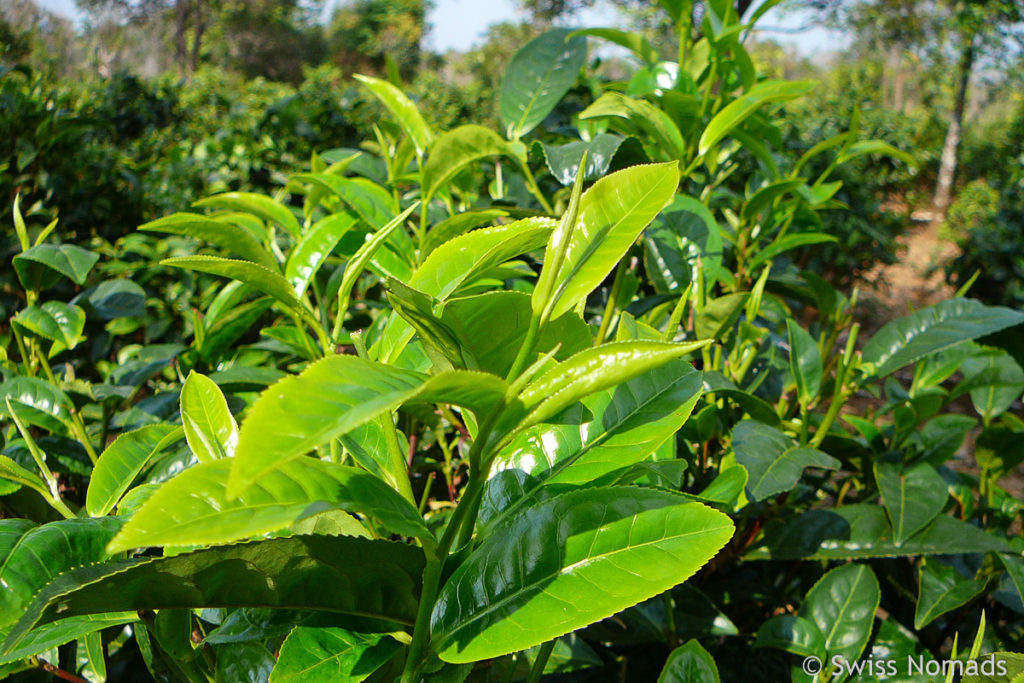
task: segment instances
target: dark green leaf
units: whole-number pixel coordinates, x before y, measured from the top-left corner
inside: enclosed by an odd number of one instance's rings
[[[903,366],[930,354],[947,348],[955,344],[993,333],[1024,321],[1024,313],[997,306],[986,306],[971,299],[951,299],[923,309],[901,319],[888,323],[865,344],[862,352],[864,361],[874,364],[874,376],[884,377]]]
[[[587,47],[585,37],[569,37],[570,29],[556,29],[543,34],[520,47],[507,66],[500,90],[500,110],[507,137],[517,139],[541,123],[574,84],[586,59]]]
[[[17,325],[24,333],[26,331],[54,342],[48,355],[51,357],[63,350],[69,350],[75,347],[81,339],[86,317],[85,313],[79,306],[58,301],[48,301],[39,306],[30,306],[20,311],[11,321],[13,325]]]
[[[271,683],[346,683],[362,681],[390,659],[400,647],[398,642],[389,637],[378,634],[357,633],[338,628],[317,628],[300,626],[294,629],[285,640],[270,678]]]
[[[817,344],[811,335],[790,318],[786,320],[790,350],[790,369],[796,383],[798,396],[800,405],[806,408],[817,398],[821,387],[823,369],[821,356]]]
[[[6,406],[7,398],[14,404],[21,420],[54,432],[62,432],[71,421],[70,411],[74,408],[71,399],[60,389],[41,379],[32,377],[16,377],[0,384],[0,417],[9,417]]]
[[[691,640],[684,645],[679,647],[672,651],[658,679],[658,683],[720,683],[718,670],[713,658],[700,644],[697,640]]]
[[[914,628],[920,630],[940,616],[969,602],[979,595],[985,588],[985,582],[961,575],[956,568],[944,564],[932,558],[923,560],[919,574],[919,592],[915,610]]]
[[[752,420],[743,420],[733,429],[733,449],[736,454],[736,460],[748,470],[749,478],[746,491],[752,500],[761,500],[793,488],[802,476],[805,467],[814,467],[828,469],[838,469],[842,463],[817,449],[798,446],[781,431]]]
[[[45,289],[54,284],[59,278],[58,274],[66,276],[78,285],[83,285],[88,274],[99,258],[97,254],[70,244],[65,244],[57,246],[49,244],[39,244],[14,257],[12,262],[19,279],[26,289],[35,290]]]
[[[719,276],[723,247],[719,227],[709,210],[701,203],[693,198],[678,194],[667,207],[655,218],[647,232],[644,242],[646,271],[659,292],[680,294],[689,284],[698,282],[698,273],[702,272],[706,291],[710,291]]]
[[[796,615],[787,614],[773,617],[762,624],[757,633],[755,648],[768,647],[779,649],[802,657],[815,656],[822,660],[825,655],[825,640],[822,633],[813,621]]]
[[[521,292],[499,291],[480,295],[449,300],[445,305],[441,320],[456,332],[464,353],[471,361],[469,367],[486,371],[502,377],[507,375],[526,336],[531,314],[530,295]],[[570,311],[551,321],[543,328],[537,340],[535,348],[538,354],[544,354],[559,346],[554,358],[560,361],[593,345],[590,327],[574,312]]]
[[[766,530],[765,545],[749,554],[749,559],[819,559],[834,560],[881,557],[907,557],[921,555],[980,553],[991,551],[1005,551],[1008,547],[1005,541],[970,524],[947,516],[939,516],[924,529],[898,546],[892,541],[892,530],[885,509],[880,506],[859,504],[844,506],[830,510],[813,510]]]
[[[799,610],[799,615],[815,624],[823,636],[825,649],[829,659],[840,655],[846,662],[857,662],[871,635],[875,614],[880,602],[880,589],[877,579],[869,566],[865,564],[849,564],[829,571],[811,588]]]
[[[106,545],[122,525],[121,519],[106,517],[97,519],[66,519],[32,528],[21,535],[0,564],[0,583],[5,589],[0,595],[0,627],[14,622],[33,597],[56,576],[69,569],[98,562],[107,558]]]
[[[137,284],[127,279],[115,279],[102,282],[88,295],[88,303],[99,318],[105,320],[110,320],[122,317],[140,316],[145,313],[146,294],[144,290]]]
[[[349,628],[390,631],[414,624],[424,560],[422,551],[406,545],[379,540],[346,537],[306,536],[278,539],[207,549],[170,557],[133,559],[75,569],[60,576],[38,594],[4,642],[5,650],[14,647],[32,627],[79,615],[146,609],[220,607],[278,607],[318,609],[350,616]],[[321,590],[322,586],[337,586],[337,590]]]
[[[596,136],[588,142],[584,141],[576,141],[556,146],[544,144],[543,149],[548,168],[554,177],[563,185],[568,186],[572,185],[576,177],[583,154],[587,153],[587,165],[584,175],[585,180],[594,180],[601,177],[608,171],[617,152],[626,138],[616,135],[603,133]]]
[[[942,510],[948,498],[947,487],[941,476],[928,463],[921,463],[902,472],[894,465],[882,463],[875,465],[875,478],[893,529],[893,541],[897,546],[912,537],[936,517]]]

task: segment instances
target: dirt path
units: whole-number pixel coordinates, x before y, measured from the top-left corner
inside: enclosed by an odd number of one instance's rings
[[[898,262],[890,265],[879,265],[867,275],[861,289],[859,308],[859,317],[866,332],[872,332],[888,321],[906,315],[910,309],[917,309],[952,297],[956,291],[944,281],[941,264],[957,254],[957,247],[951,242],[940,237],[938,226],[928,212],[913,212],[914,223],[899,240],[900,250]]]

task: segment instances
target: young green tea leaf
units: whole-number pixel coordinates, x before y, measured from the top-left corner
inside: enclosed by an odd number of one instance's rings
[[[431,645],[443,660],[457,663],[495,657],[530,647],[607,617],[684,581],[720,550],[732,535],[733,525],[726,515],[668,492],[624,487],[577,490],[530,507],[491,534],[455,572],[442,589],[431,618]]]
[[[146,466],[169,445],[179,440],[184,434],[180,427],[164,424],[146,426],[121,435],[103,451],[92,471],[86,497],[86,509],[91,517],[101,517],[108,514]]]
[[[233,456],[239,435],[237,425],[217,384],[204,375],[191,371],[182,386],[180,400],[180,409],[183,430],[190,448],[200,463]]]

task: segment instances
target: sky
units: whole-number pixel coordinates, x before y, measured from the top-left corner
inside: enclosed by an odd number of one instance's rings
[[[435,8],[428,18],[433,30],[427,39],[427,47],[442,53],[451,50],[463,51],[481,42],[488,26],[494,23],[518,19],[515,0],[435,0]],[[809,30],[797,33],[767,31],[762,34],[786,45],[793,45],[801,55],[807,56],[834,49],[843,37],[834,32],[819,28]],[[600,27],[614,26],[616,21],[615,12],[607,9],[594,9],[583,12],[576,23],[581,26]],[[801,16],[772,10],[760,21],[760,26],[791,29],[801,25],[805,18]],[[56,13],[76,19],[79,14],[73,0],[36,0],[39,5]],[[328,2],[333,8],[334,3]]]

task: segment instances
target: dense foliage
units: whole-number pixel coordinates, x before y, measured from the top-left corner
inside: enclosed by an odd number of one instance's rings
[[[731,3],[710,2],[696,26],[682,3],[664,1],[680,50],[670,61],[641,36],[611,29],[551,30],[520,46],[504,74],[498,97],[500,131],[474,123],[439,129],[393,78],[357,77],[361,105],[381,113],[359,144],[303,137],[304,121],[328,130],[336,98],[282,99],[254,124],[247,109],[234,133],[165,139],[149,177],[165,178],[162,164],[202,162],[201,139],[215,168],[249,184],[217,186],[202,173],[203,197],[120,236],[117,225],[65,227],[47,213],[62,199],[45,166],[11,165],[24,199],[14,201],[3,296],[0,487],[0,673],[20,681],[53,671],[90,680],[272,681],[655,680],[914,680],[911,661],[932,673],[944,659],[964,662],[964,681],[1013,680],[1022,667],[1013,650],[1024,627],[1024,551],[1019,481],[1024,312],[959,296],[889,322],[866,340],[854,318],[858,302],[801,265],[800,252],[838,243],[825,217],[843,214],[844,171],[860,161],[906,174],[906,154],[883,140],[865,139],[857,116],[811,145],[794,146],[786,116],[816,85],[758,74],[744,43],[757,12],[741,21]],[[195,90],[186,110],[156,91],[107,135],[146,136],[153,118],[225,105]],[[588,69],[588,42],[621,44],[643,65],[628,82],[603,80]],[[30,73],[10,87],[38,116],[63,117],[56,108],[36,108]],[[1008,667],[1002,679],[971,672],[986,657]],[[160,208],[191,191],[158,181]],[[287,132],[256,139],[273,157],[253,153],[252,130]],[[141,85],[126,81],[106,94],[112,103]],[[971,434],[974,460],[960,457]]]

